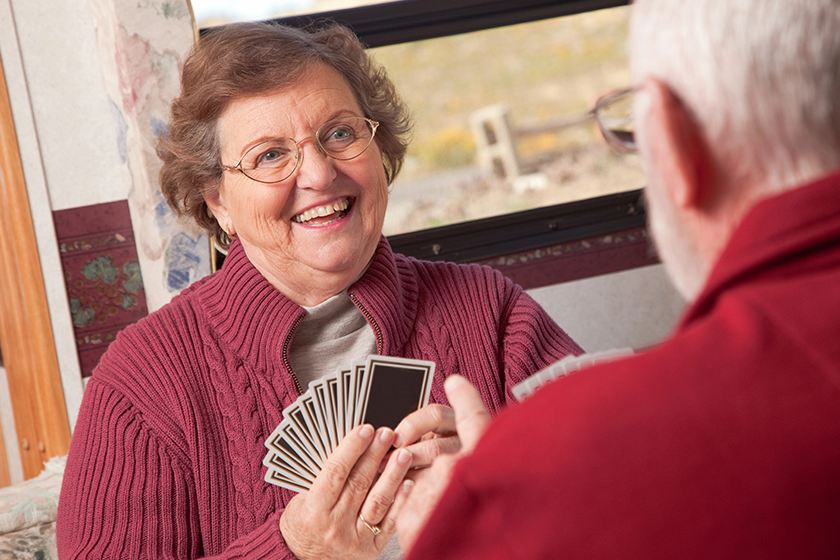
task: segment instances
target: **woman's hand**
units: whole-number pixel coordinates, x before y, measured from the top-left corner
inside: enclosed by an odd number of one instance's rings
[[[462,446],[456,429],[455,414],[452,408],[439,404],[431,404],[416,411],[402,420],[395,430],[396,436],[394,447],[410,450],[413,458],[411,467],[424,467],[430,465],[438,455],[457,453]]]
[[[289,548],[299,559],[376,558],[396,531],[395,520],[413,483],[403,480],[412,462],[411,452],[402,448],[393,453],[380,477],[373,484],[379,466],[395,439],[395,433],[387,427],[376,431],[369,425],[358,426],[348,434],[327,461],[308,493],[297,495],[290,501],[280,519],[280,529]],[[378,528],[379,532],[375,535],[373,528]]]

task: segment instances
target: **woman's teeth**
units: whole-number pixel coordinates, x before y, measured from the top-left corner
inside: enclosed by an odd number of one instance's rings
[[[293,221],[300,223],[304,223],[316,218],[329,216],[332,214],[346,210],[349,206],[349,199],[345,199],[332,204],[311,208],[304,212],[293,217]]]

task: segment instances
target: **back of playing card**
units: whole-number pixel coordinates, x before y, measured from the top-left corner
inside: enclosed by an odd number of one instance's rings
[[[372,356],[368,359],[360,402],[361,416],[361,423],[368,423],[377,428],[384,426],[394,429],[404,417],[424,406],[428,403],[435,366],[434,362],[407,359],[384,356]]]

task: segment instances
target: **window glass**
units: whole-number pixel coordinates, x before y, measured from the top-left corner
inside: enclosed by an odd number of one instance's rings
[[[461,35],[371,49],[375,57],[388,71],[415,117],[415,132],[404,168],[392,187],[385,227],[386,236],[401,233],[640,188],[644,180],[638,156],[616,153],[603,141],[594,121],[586,114],[601,94],[630,85],[625,49],[629,8],[621,7]]]

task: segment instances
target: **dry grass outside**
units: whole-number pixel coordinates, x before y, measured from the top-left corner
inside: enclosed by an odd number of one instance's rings
[[[469,220],[473,220],[545,206],[570,202],[638,188],[644,186],[644,176],[638,156],[618,154],[605,145],[592,145],[585,148],[566,152],[539,167],[537,174],[523,177],[518,183],[490,177],[477,167],[465,168],[451,174],[432,175],[399,182],[393,186],[384,225],[384,234],[392,235]],[[533,188],[527,188],[530,178]],[[523,190],[518,189],[522,184],[527,185]]]
[[[629,11],[622,7],[456,36],[372,49],[373,57],[385,67],[413,113],[416,122],[410,156],[417,159],[420,168],[429,170],[447,168],[445,162],[435,159],[437,135],[444,130],[460,129],[462,134],[470,135],[470,113],[479,108],[500,103],[508,104],[513,122],[521,126],[537,124],[564,115],[578,115],[587,111],[601,94],[629,83],[625,46]]]

